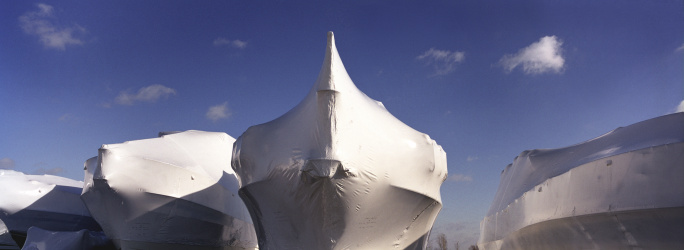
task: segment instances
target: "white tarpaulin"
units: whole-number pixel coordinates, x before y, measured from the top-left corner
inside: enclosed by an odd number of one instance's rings
[[[317,80],[310,92],[298,105],[282,116],[268,123],[250,127],[235,143],[233,155],[233,166],[241,181],[240,194],[251,212],[258,233],[260,249],[376,249],[405,248],[422,249],[436,217],[441,208],[440,187],[447,175],[446,154],[434,140],[404,124],[389,113],[382,104],[368,97],[357,88],[348,75],[338,54],[332,32],[330,31],[324,63]]]
[[[18,245],[16,243],[13,239],[9,231],[9,230],[2,220],[0,220],[0,249],[10,249],[14,250],[19,249]]]
[[[540,249],[629,248],[684,249],[684,169],[684,113],[676,113],[640,122],[614,130],[597,138],[565,148],[523,151],[502,173],[500,185],[489,211],[481,224],[480,247],[486,249]]]
[[[107,234],[118,247],[148,249],[253,249],[257,247],[257,240],[250,216],[244,204],[238,196],[238,181],[230,166],[232,145],[235,139],[224,133],[196,131],[188,131],[164,135],[159,138],[131,141],[119,144],[102,145],[97,156],[86,161],[85,185],[82,197],[88,208]]]
[[[109,249],[113,248],[108,238],[104,234],[103,232],[94,232],[84,229],[77,231],[52,231],[46,230],[36,227],[31,227],[28,231],[26,241],[21,250],[81,250],[104,249]]]
[[[100,230],[99,226],[91,216],[79,197],[83,186],[83,182],[57,176],[47,175],[27,175],[20,172],[9,170],[0,170],[0,219],[13,234],[25,235],[29,227],[36,226],[52,230],[65,231],[85,229],[94,230]]]

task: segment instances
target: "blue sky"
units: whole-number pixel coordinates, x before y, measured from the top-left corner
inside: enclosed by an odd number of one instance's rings
[[[442,187],[444,207],[434,228],[435,233],[446,232],[450,241],[473,244],[477,238],[479,225],[498,186],[500,171],[525,149],[562,147],[585,141],[619,127],[677,111],[684,98],[684,2],[665,0],[661,1],[504,1],[392,1],[303,2],[299,1],[254,2],[250,1],[65,1],[57,2],[1,1],[0,10],[0,167],[31,173],[50,173],[81,180],[83,162],[96,154],[100,145],[153,137],[160,131],[189,130],[221,131],[237,138],[247,127],[274,119],[296,105],[308,92],[316,78],[324,57],[327,31],[334,31],[338,50],[353,81],[367,95],[383,103],[400,120],[435,139],[447,152],[450,177]]]

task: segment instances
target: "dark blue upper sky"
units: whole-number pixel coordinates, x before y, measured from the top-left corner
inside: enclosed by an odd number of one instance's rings
[[[684,97],[684,3],[680,0],[657,1],[432,1],[428,2],[392,1],[305,2],[301,1],[256,2],[252,1],[81,1],[56,2],[4,1],[0,5],[0,167],[31,173],[50,173],[81,180],[83,161],[97,154],[99,145],[153,137],[160,131],[189,130],[223,131],[236,138],[249,126],[273,120],[296,105],[308,92],[317,77],[324,56],[327,31],[334,31],[340,55],[354,83],[370,97],[382,102],[400,120],[435,139],[447,152],[450,178],[442,187],[444,207],[434,230],[466,244],[475,243],[479,225],[497,188],[500,171],[525,149],[562,147],[588,140],[619,127],[676,111]]]

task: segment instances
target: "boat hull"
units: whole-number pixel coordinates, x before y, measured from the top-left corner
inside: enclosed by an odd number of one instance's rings
[[[52,231],[77,231],[83,229],[87,229],[93,231],[97,231],[101,230],[99,224],[90,216],[77,215],[71,214],[47,211],[25,209],[10,215],[4,216],[0,216],[0,219],[5,222],[11,233],[25,236],[29,228],[34,226],[51,230]]]
[[[648,249],[684,249],[684,242],[681,238],[684,233],[684,207],[646,209],[601,213],[557,219],[534,224],[516,231],[501,240],[480,244],[480,249],[528,249],[532,250],[559,249],[631,249],[635,248]]]
[[[89,159],[86,163],[86,184],[81,198],[105,232],[119,248],[126,249],[255,249],[257,245],[256,234],[247,209],[237,193],[238,189],[237,179],[230,168],[230,149],[234,140],[225,133],[194,131],[188,131],[165,135],[161,138],[134,141],[118,144],[105,145],[100,149],[99,156]]]
[[[240,195],[247,203],[253,218],[259,239],[263,242],[260,249],[385,249],[393,247],[403,249],[423,249],[432,226],[442,206],[439,202],[427,196],[394,186],[383,187],[362,186],[357,188],[346,180],[320,180],[312,187],[303,187],[290,196],[287,191],[273,192],[281,186],[273,181],[266,181],[250,184],[240,189]],[[358,192],[355,188],[366,191]],[[339,189],[343,186],[350,189]]]
[[[563,174],[549,179],[533,188],[508,205],[505,209],[485,218],[481,225],[481,239],[479,245],[481,249],[559,249],[604,248],[608,249],[638,247],[653,249],[679,249],[672,246],[684,246],[684,209],[684,185],[681,181],[684,171],[684,143],[674,143],[629,152],[600,159],[578,166]]]
[[[344,67],[335,46],[333,34],[329,33],[326,54],[318,79],[309,93],[299,104],[280,117],[266,123],[250,127],[234,142],[232,165],[241,182],[240,196],[248,207],[258,233],[259,249],[424,249],[432,226],[442,206],[440,188],[447,175],[446,153],[433,139],[405,124],[388,112],[383,105],[367,96],[354,85]]]
[[[244,234],[255,235],[251,222],[238,219],[211,208],[180,198],[148,193],[140,193],[134,194],[118,192],[107,185],[106,181],[100,180],[95,180],[90,192],[83,194],[83,199],[87,201],[99,200],[100,203],[88,202],[88,207],[94,211],[104,230],[119,248],[124,249],[255,249],[247,247],[251,242],[243,242]],[[252,243],[256,242],[256,238],[252,238]]]
[[[79,196],[82,190],[83,182],[77,181],[62,177],[47,175],[26,175],[20,172],[9,170],[0,170],[0,219],[18,243],[22,244],[30,227],[34,226],[53,231],[77,231],[83,229],[95,231],[101,230],[100,226],[91,216]]]

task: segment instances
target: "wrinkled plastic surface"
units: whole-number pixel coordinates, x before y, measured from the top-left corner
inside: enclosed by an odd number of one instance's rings
[[[0,170],[0,219],[12,233],[24,235],[30,227],[36,226],[52,230],[66,231],[83,229],[100,230],[99,226],[91,216],[79,197],[83,186],[83,182],[77,181],[62,177],[49,175],[27,175],[20,172],[9,170]]]
[[[19,249],[17,243],[13,240],[8,228],[7,227],[1,219],[0,221],[0,249]]]
[[[576,249],[600,247],[605,248],[619,248],[642,247],[658,249],[684,248],[684,190],[684,113],[675,113],[619,128],[597,138],[565,148],[524,151],[502,172],[500,185],[489,211],[481,224],[480,247],[486,249]],[[558,235],[568,236],[575,235],[579,237],[565,238]]]
[[[22,250],[90,250],[98,247],[98,249],[114,249],[109,240],[104,234],[103,232],[93,232],[85,229],[77,231],[52,231],[46,230],[36,227],[31,227],[28,231],[27,238]]]
[[[230,166],[233,138],[224,133],[196,131],[188,131],[177,133],[162,134],[162,137],[115,144],[103,145],[99,151],[99,156],[89,159],[85,164],[85,185],[82,197],[88,208],[107,234],[118,247],[148,249],[251,249],[257,248],[257,240],[250,216],[244,204],[238,196],[238,181]]]
[[[239,137],[234,146],[233,166],[241,181],[240,194],[250,211],[258,233],[260,249],[423,249],[434,221],[441,208],[440,187],[447,175],[446,154],[434,140],[404,124],[389,113],[382,104],[370,98],[356,88],[347,73],[337,52],[332,32],[329,32],[325,59],[316,83],[304,100],[284,115],[270,122],[251,127]]]

